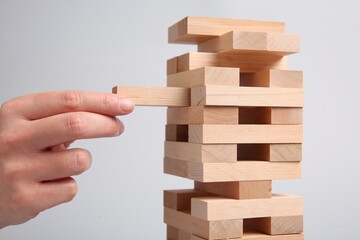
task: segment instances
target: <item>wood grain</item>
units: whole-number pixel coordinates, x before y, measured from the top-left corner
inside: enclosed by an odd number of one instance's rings
[[[206,86],[202,87],[196,87],[191,89],[191,105],[195,106],[199,105],[214,106],[230,106],[249,107],[253,106],[258,107],[302,107],[304,103],[303,89],[291,88],[278,88],[256,87],[233,87]]]
[[[285,179],[301,179],[301,162],[280,162],[258,161],[239,161],[236,163],[199,163],[167,158],[164,158],[164,173],[186,178],[201,182],[223,182],[246,181],[276,180]]]
[[[149,106],[190,106],[190,90],[187,88],[181,88],[159,87],[135,87],[121,86],[117,86],[113,88],[113,93],[126,97],[132,100],[136,105]]]
[[[302,143],[302,125],[258,125],[246,124],[244,125],[189,125],[189,142],[210,144],[213,143],[220,143],[224,144],[229,143]]]
[[[190,107],[169,107],[167,110],[167,123],[170,124],[188,124],[186,125],[193,124],[238,124],[238,107],[219,107],[197,106],[192,106]]]
[[[209,40],[198,45],[198,51],[201,52],[224,53],[255,54],[271,54],[284,56],[287,55],[297,53],[300,51],[300,37],[298,34],[278,33],[255,32],[237,31],[231,31],[220,36]]]
[[[180,189],[176,190],[164,190],[164,195],[163,202],[165,207],[176,210],[180,211],[184,211],[192,209],[191,208],[191,198],[198,197],[214,196],[213,195],[213,194],[193,189]]]
[[[236,199],[249,199],[266,198],[270,198],[272,194],[272,180],[266,180],[264,181],[252,181],[230,182],[224,182],[204,183],[195,181],[194,188],[201,191],[212,193],[224,197]]]
[[[194,69],[202,68],[207,66],[218,67],[223,67],[240,68],[242,73],[253,73],[261,70],[268,69],[287,69],[287,57],[272,55],[262,55],[240,54],[201,53],[200,53],[198,52],[190,52],[177,57],[177,64],[176,73],[174,68],[167,68],[175,71],[168,74],[172,74],[187,71]]]
[[[212,239],[217,239],[232,238],[241,237],[243,234],[243,219],[237,219],[214,221],[209,221],[201,219],[192,216],[187,212],[183,212],[164,207],[164,222],[169,225],[186,232],[202,237]]]
[[[254,218],[267,217],[296,216],[303,215],[303,207],[304,209],[303,197],[299,196],[287,195],[273,194],[272,198],[242,200],[238,200],[218,197],[208,197],[192,198],[191,203],[191,215],[198,218],[210,221],[214,220],[233,219],[239,219]]]
[[[221,144],[207,145],[192,143],[183,142],[165,141],[165,157],[175,159],[197,162],[237,162],[237,148],[236,144],[225,144],[227,145]]]
[[[173,74],[167,76],[167,87],[185,87],[189,88],[201,86],[239,86],[240,82],[240,73],[239,68],[215,67],[211,67],[208,66],[200,68],[191,70],[177,73]],[[172,72],[177,72],[177,68],[172,67]],[[173,66],[172,65],[174,60],[170,60],[169,67]]]
[[[282,216],[278,217],[270,217],[262,218],[246,219],[244,222],[244,226],[249,229],[253,229],[270,235],[274,235],[295,234],[302,233],[303,231],[303,216]]]
[[[216,36],[219,36],[231,31],[236,30],[245,31],[268,32],[285,32],[285,24],[281,22],[259,21],[251,20],[227,19],[219,18],[199,17],[195,16],[190,16],[181,20],[170,27],[168,31],[168,39],[169,43],[191,43],[196,44],[210,39]]]

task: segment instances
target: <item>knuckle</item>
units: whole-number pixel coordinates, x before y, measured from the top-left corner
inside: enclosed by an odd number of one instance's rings
[[[82,101],[82,97],[80,93],[81,92],[73,91],[66,91],[62,93],[61,97],[62,99],[62,103],[65,109],[66,110],[71,111],[75,111],[79,109],[81,105]]]
[[[22,172],[20,167],[16,164],[12,163],[12,161],[5,161],[1,166],[1,168],[3,180],[6,184],[8,186],[10,186],[14,184],[20,180],[21,178]]]
[[[88,151],[80,149],[79,149],[75,151],[74,156],[74,160],[72,166],[73,164],[74,171],[76,175],[80,174],[90,168],[91,164],[91,155]]]
[[[73,114],[69,115],[66,121],[66,129],[68,130],[75,135],[80,137],[84,134],[85,128],[85,122],[84,118],[81,114],[77,113],[78,114]]]

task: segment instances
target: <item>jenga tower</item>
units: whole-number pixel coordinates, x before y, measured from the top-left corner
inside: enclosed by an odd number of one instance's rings
[[[303,239],[303,197],[272,193],[272,180],[291,179],[299,179],[301,175],[302,141],[303,83],[301,71],[287,70],[287,55],[299,52],[300,46],[300,39],[299,35],[285,33],[285,23],[197,17],[188,17],[169,27],[169,43],[198,44],[198,52],[189,53],[167,60],[167,88],[138,88],[116,87],[115,92],[132,98],[137,104],[169,106],[167,116],[164,167],[165,173],[194,180],[194,189],[186,190],[168,190],[164,192],[164,220],[167,225],[167,240],[237,239],[242,240],[298,240]]]

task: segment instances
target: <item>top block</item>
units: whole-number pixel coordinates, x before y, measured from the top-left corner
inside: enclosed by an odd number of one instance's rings
[[[190,17],[190,16],[181,20],[175,24],[169,27],[168,34],[168,43],[176,43],[197,44],[211,39],[222,35],[228,32],[233,31],[267,32],[284,33],[285,31],[285,24],[282,22],[258,21],[252,20],[224,19],[220,18],[198,17]]]

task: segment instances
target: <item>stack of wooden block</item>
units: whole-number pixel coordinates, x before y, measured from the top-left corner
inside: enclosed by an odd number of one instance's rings
[[[186,190],[168,190],[164,192],[164,220],[167,225],[167,240],[239,239],[254,239],[298,240],[303,239],[303,197],[281,194],[272,194],[272,180],[301,178],[303,90],[302,85],[302,71],[287,70],[287,55],[299,52],[300,44],[299,35],[285,33],[284,23],[197,17],[187,17],[169,28],[169,43],[198,44],[198,52],[189,53],[170,59],[167,64],[167,88],[132,88],[116,87],[115,92],[123,94],[134,99],[137,104],[169,106],[167,116],[164,169],[166,173],[194,180],[194,189]]]

